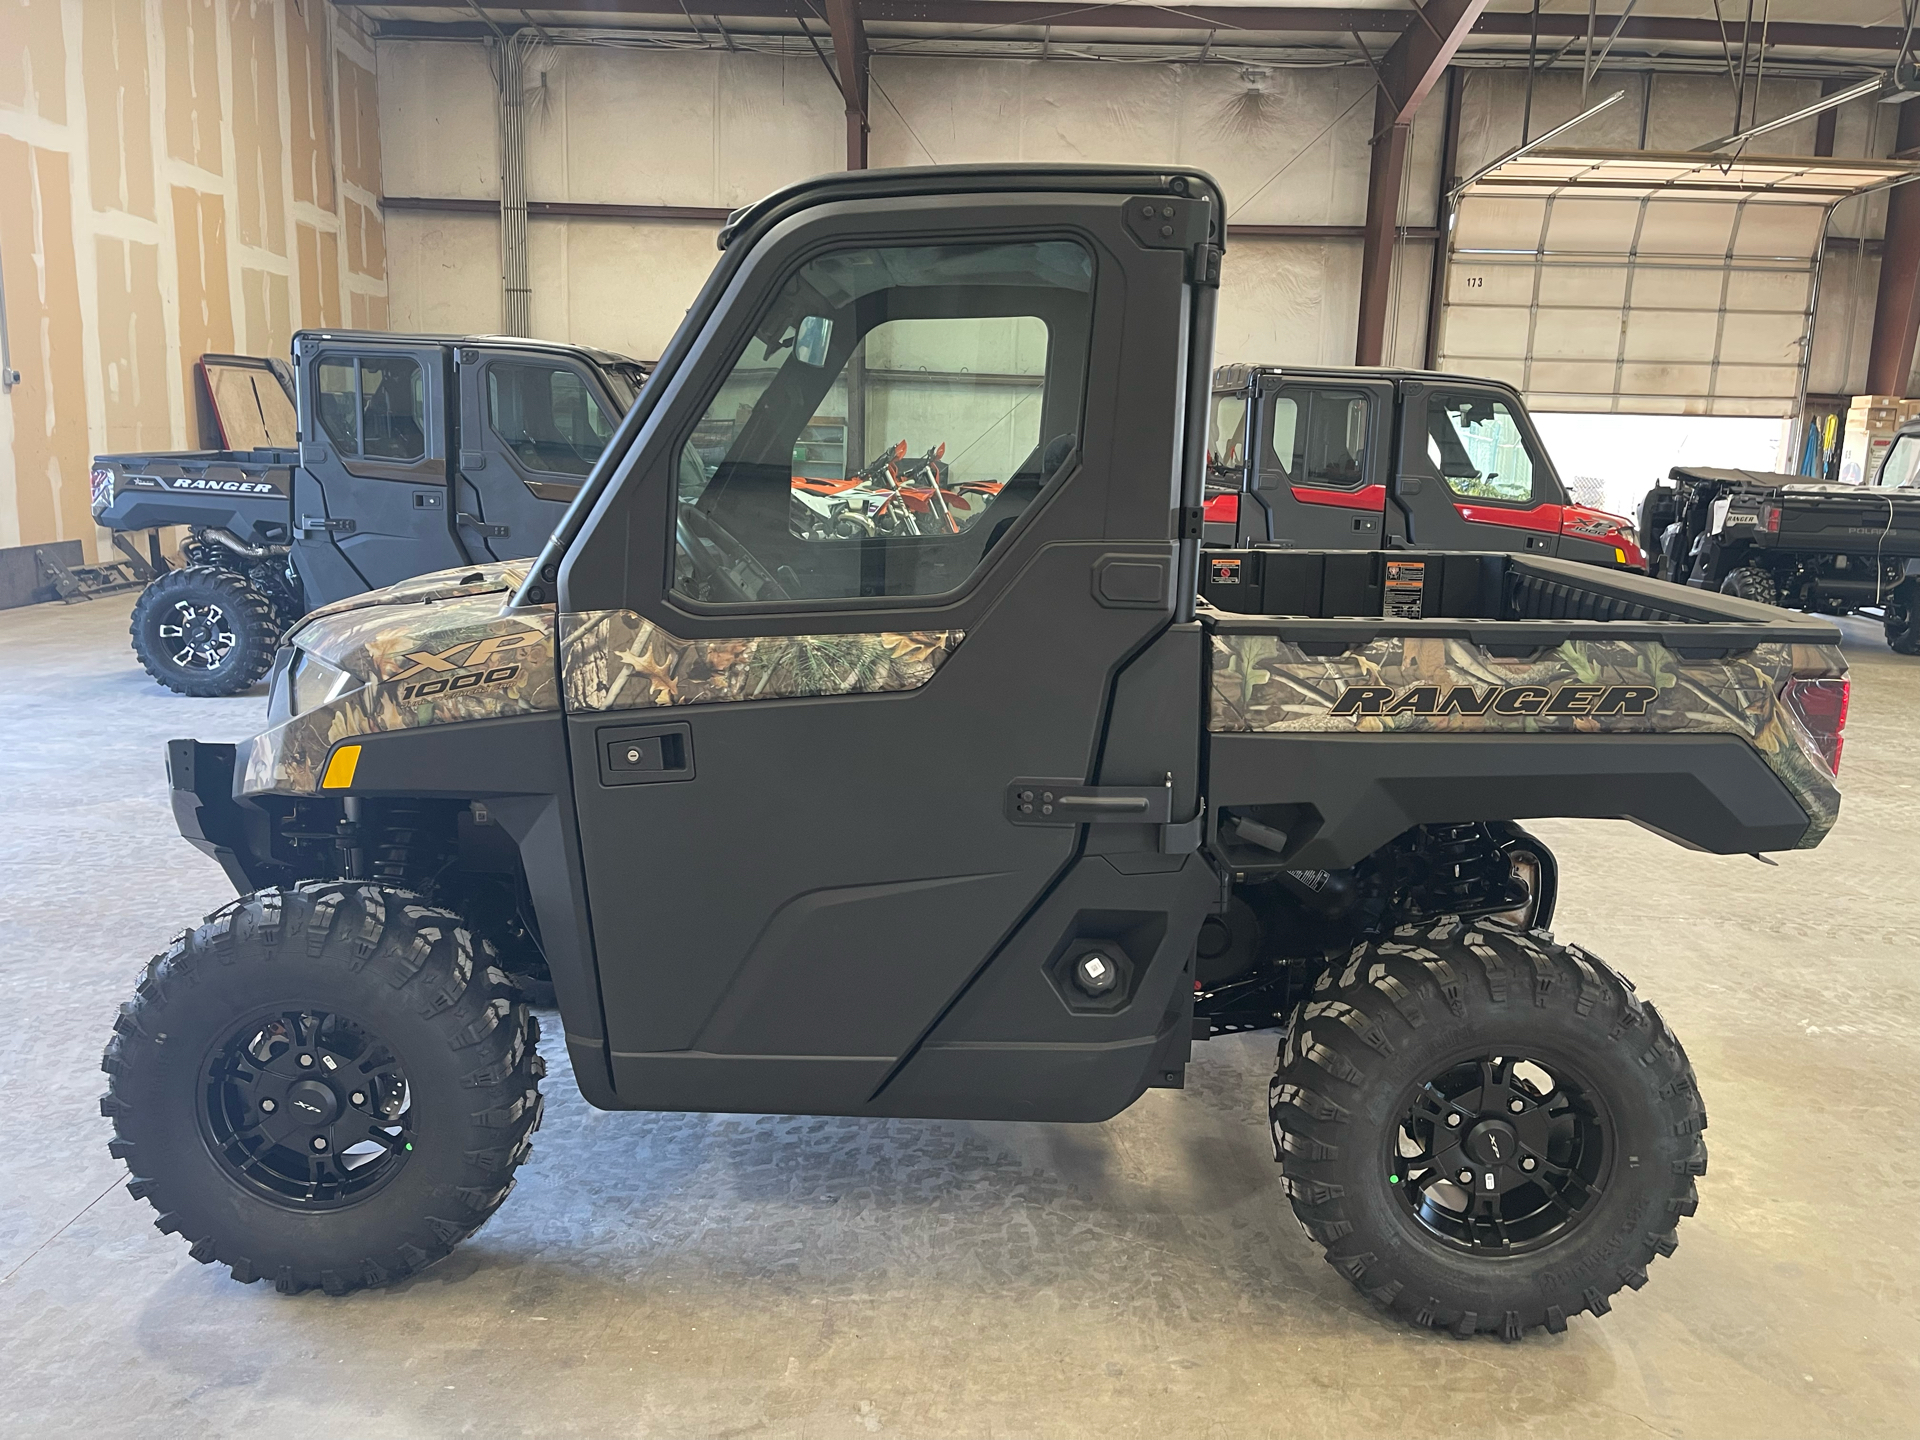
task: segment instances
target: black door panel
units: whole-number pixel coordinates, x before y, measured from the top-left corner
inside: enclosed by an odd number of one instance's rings
[[[1486,382],[1408,380],[1401,385],[1403,411],[1394,500],[1407,518],[1411,544],[1419,548],[1515,551],[1540,554],[1558,554],[1565,494],[1517,394]]]

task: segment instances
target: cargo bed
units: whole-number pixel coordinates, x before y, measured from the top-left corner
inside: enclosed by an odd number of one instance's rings
[[[1564,561],[1504,554],[1402,551],[1373,554],[1259,550],[1209,553],[1202,589],[1213,664],[1208,728],[1214,827],[1234,863],[1275,863],[1273,854],[1235,845],[1229,813],[1250,814],[1289,839],[1279,858],[1296,867],[1346,866],[1415,823],[1568,815],[1630,818],[1696,847],[1726,853],[1816,845],[1838,814],[1837,745],[1824,727],[1844,719],[1845,665],[1832,624],[1757,604]]]

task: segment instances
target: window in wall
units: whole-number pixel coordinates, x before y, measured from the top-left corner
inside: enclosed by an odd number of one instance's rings
[[[1340,390],[1290,389],[1275,397],[1270,425],[1270,463],[1277,461],[1291,484],[1316,488],[1352,489],[1365,484],[1370,401],[1364,393]]]
[[[1428,401],[1428,456],[1450,489],[1459,497],[1517,504],[1530,503],[1534,494],[1535,461],[1518,420],[1506,403],[1487,394],[1436,392]]]
[[[486,371],[488,424],[528,470],[580,477],[587,476],[611,437],[613,427],[581,375],[568,367],[547,364],[493,361]]]
[[[693,599],[719,602],[939,594],[961,585],[1059,473],[1074,451],[1083,400],[1091,308],[1091,257],[1073,241],[873,248],[836,252],[807,263],[787,284],[693,429],[681,455],[675,589]]]
[[[417,360],[404,356],[325,357],[316,369],[321,428],[338,451],[345,456],[400,462],[420,460],[426,456],[424,374]]]

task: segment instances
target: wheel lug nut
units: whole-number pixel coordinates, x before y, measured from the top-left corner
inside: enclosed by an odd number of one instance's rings
[[[1458,1128],[1462,1122],[1460,1115],[1457,1113],[1449,1113],[1446,1117],[1446,1124],[1451,1128]]]
[[[273,1113],[277,1108],[276,1102],[269,1098],[261,1100],[260,1105],[261,1110],[265,1113]]]
[[[298,1059],[299,1066],[303,1068],[311,1068],[315,1062],[312,1054],[301,1054]]]
[[[315,1136],[311,1143],[312,1147],[315,1151],[326,1151],[328,1144],[326,1138],[322,1136]]]
[[[1521,1167],[1524,1171],[1532,1172],[1536,1167],[1538,1162],[1531,1156],[1522,1158]]]
[[[1525,1105],[1522,1099],[1517,1097],[1510,1100],[1508,1109],[1514,1113],[1520,1113],[1524,1111]]]
[[[364,1105],[366,1098],[365,1093],[356,1091],[351,1094],[350,1099],[351,1103],[356,1106]]]
[[[1471,1185],[1473,1177],[1471,1171],[1463,1169],[1457,1173],[1457,1180],[1463,1185]]]

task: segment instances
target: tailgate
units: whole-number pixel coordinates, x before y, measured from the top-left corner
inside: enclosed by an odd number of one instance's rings
[[[1852,495],[1786,493],[1780,501],[1778,533],[1767,535],[1763,543],[1781,548],[1832,553],[1876,553],[1895,556],[1920,556],[1920,499],[1864,489]],[[1728,528],[1733,529],[1733,515],[1729,513]]]

